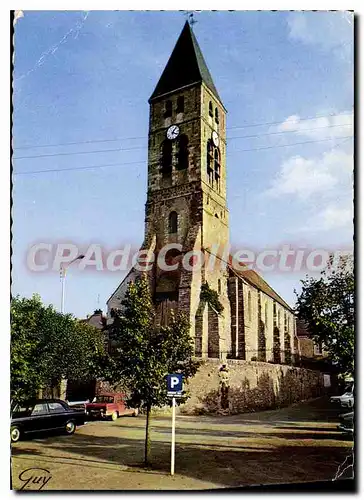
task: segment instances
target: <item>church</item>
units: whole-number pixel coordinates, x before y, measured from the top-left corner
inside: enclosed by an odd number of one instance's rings
[[[190,24],[186,22],[163,72],[149,100],[148,177],[144,240],[141,248],[156,261],[163,251],[167,262],[176,263],[166,270],[155,264],[149,272],[152,294],[156,306],[158,322],[166,324],[171,310],[183,311],[189,318],[196,356],[201,358],[236,359],[291,364],[297,351],[296,325],[294,311],[268,284],[256,271],[246,268],[236,269],[232,264],[232,257],[225,252],[229,245],[229,216],[226,193],[227,166],[226,161],[226,110],[214,83]],[[107,302],[109,318],[112,309],[120,307],[130,281],[136,279],[140,271],[132,268]],[[201,266],[182,266],[183,255],[192,251],[200,252],[205,257]],[[205,299],[201,292],[207,288],[214,291],[222,308],[220,312]],[[215,264],[210,266],[211,258]]]

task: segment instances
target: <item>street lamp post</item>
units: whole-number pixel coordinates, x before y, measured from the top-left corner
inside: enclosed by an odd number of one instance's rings
[[[67,267],[61,265],[60,269],[61,287],[61,313],[64,314],[65,293],[65,287],[66,269],[74,262],[78,260],[84,259],[84,255],[80,255],[77,257],[69,262]]]

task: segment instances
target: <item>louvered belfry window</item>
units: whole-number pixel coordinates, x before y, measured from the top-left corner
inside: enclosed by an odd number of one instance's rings
[[[188,158],[189,154],[188,147],[188,137],[184,134],[182,134],[179,139],[178,143],[177,164],[177,169],[179,170],[183,170],[188,168]]]
[[[178,216],[177,212],[173,211],[169,214],[169,234],[173,234],[177,233],[178,229]]]

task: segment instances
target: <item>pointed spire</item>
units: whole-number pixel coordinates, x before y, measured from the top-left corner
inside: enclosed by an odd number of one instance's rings
[[[188,21],[187,20],[164,70],[154,91],[149,100],[150,101],[164,94],[174,91],[191,84],[204,82],[217,98],[221,103],[221,101],[195,36]]]

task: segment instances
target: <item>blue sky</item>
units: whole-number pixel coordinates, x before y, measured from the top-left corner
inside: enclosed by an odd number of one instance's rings
[[[121,248],[126,242],[138,247],[143,239],[147,165],[148,101],[186,20],[182,12],[25,11],[15,26],[15,56],[13,110],[13,137],[14,157],[39,156],[13,160],[13,220],[12,293],[27,296],[38,292],[45,302],[59,307],[61,290],[58,272],[35,273],[27,270],[26,257],[29,247],[38,242],[77,244],[82,252],[90,243],[98,243],[106,249]],[[284,243],[302,247],[344,250],[352,246],[352,190],[353,22],[349,14],[341,12],[202,12],[196,13],[194,30],[220,95],[228,111],[227,122],[228,152],[227,157],[228,199],[231,245],[252,249],[279,248]],[[105,303],[124,275],[120,273],[80,271],[73,265],[67,276],[66,311],[82,317],[99,306],[105,310]],[[265,278],[289,304],[294,304],[293,288],[298,288],[303,273],[265,273]],[[115,164],[113,167],[32,174],[26,172]],[[34,147],[75,141],[73,146]],[[118,141],[82,143],[102,139]],[[117,151],[82,154],[109,149]]]

